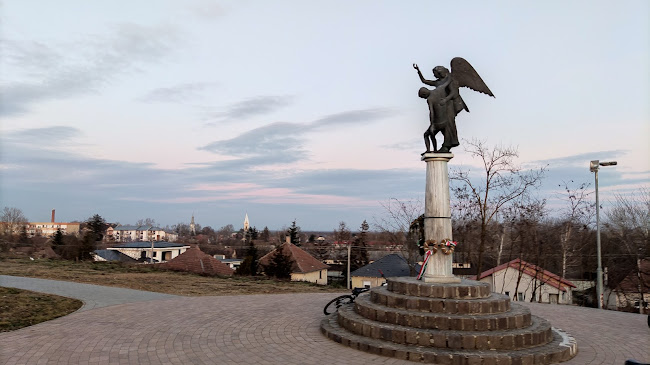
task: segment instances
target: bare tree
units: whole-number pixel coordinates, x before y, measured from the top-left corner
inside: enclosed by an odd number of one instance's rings
[[[536,262],[538,267],[542,261],[542,250],[546,245],[541,244],[539,237],[540,226],[546,214],[545,205],[547,201],[524,195],[512,203],[504,211],[504,216],[509,223],[511,234],[511,239],[509,261],[516,255],[520,260],[519,265],[519,269],[514,294],[518,293],[524,271],[521,260],[524,260],[530,263]],[[531,300],[534,298],[537,287],[536,279],[538,275],[535,275],[535,280],[531,282],[533,293]]]
[[[412,275],[415,271],[415,266],[421,256],[419,252],[419,248],[417,244],[418,236],[409,234],[412,223],[418,219],[423,213],[424,209],[422,202],[415,200],[408,200],[402,201],[395,198],[391,198],[385,203],[381,203],[384,211],[382,216],[374,217],[374,225],[377,230],[385,234],[394,248],[398,249],[409,265]]]
[[[156,223],[154,219],[150,218],[146,218],[144,219],[139,219],[136,223],[135,225],[138,226],[156,226]]]
[[[344,221],[340,221],[338,229],[334,230],[333,234],[335,238],[335,241],[338,241],[338,244],[349,243],[349,242],[351,238],[351,233],[346,224]]]
[[[575,230],[588,225],[592,217],[595,204],[591,203],[589,199],[590,192],[586,191],[591,184],[583,183],[575,187],[571,186],[572,180],[568,183],[563,181],[563,185],[559,185],[563,191],[559,197],[567,203],[561,214],[561,223],[560,244],[562,251],[562,261],[561,274],[562,278],[566,278],[567,267],[569,264],[569,254],[575,252],[582,252],[581,247],[578,247],[579,241],[573,240]]]
[[[643,294],[650,283],[644,283],[644,277],[641,265],[641,260],[650,255],[650,239],[649,235],[650,225],[650,189],[646,187],[640,189],[636,195],[631,197],[627,197],[619,194],[615,194],[615,201],[611,209],[606,213],[607,221],[605,225],[609,233],[615,237],[616,241],[626,252],[628,257],[635,260],[634,264],[630,265],[637,278],[637,288],[639,296],[639,307],[640,313],[643,313]]]
[[[19,233],[19,229],[23,226],[28,223],[28,220],[20,209],[13,207],[4,207],[0,216],[0,220],[3,224],[4,232],[2,233],[9,235]]]
[[[536,170],[523,171],[516,165],[514,160],[519,156],[516,148],[499,146],[491,148],[483,141],[475,139],[471,141],[465,141],[465,149],[472,157],[480,160],[482,165],[480,173],[476,176],[472,174],[470,170],[465,171],[458,169],[454,170],[449,178],[460,182],[462,186],[454,188],[454,194],[456,198],[466,203],[466,209],[473,209],[480,222],[481,226],[478,253],[477,268],[479,275],[482,271],[483,257],[487,240],[488,226],[503,206],[520,197],[539,185],[546,169],[540,168]]]

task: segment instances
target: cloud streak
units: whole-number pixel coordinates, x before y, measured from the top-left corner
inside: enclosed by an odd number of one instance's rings
[[[53,144],[60,144],[76,137],[82,136],[80,130],[77,128],[66,126],[51,126],[42,128],[24,129],[18,130],[6,133],[6,138],[15,143],[24,143],[44,145]]]
[[[308,133],[336,126],[355,125],[375,122],[392,115],[393,111],[383,108],[355,110],[328,115],[308,123],[300,123],[278,122],[269,124],[243,133],[236,137],[226,140],[214,141],[197,149],[224,155],[239,157],[263,157],[265,164],[272,163],[289,163],[301,160],[308,156],[308,152],[304,147],[302,141]]]
[[[257,116],[270,114],[284,107],[291,105],[294,99],[292,96],[285,96],[269,95],[267,96],[259,96],[240,101],[230,105],[223,110],[215,111],[209,111],[205,113],[205,119],[210,120],[217,119],[217,122],[212,122],[206,123],[206,126],[214,126],[218,122],[226,122],[232,120],[245,120]]]
[[[611,150],[607,151],[600,151],[590,152],[556,158],[543,160],[533,161],[528,164],[568,165],[582,164],[583,165],[587,162],[593,160],[597,158],[614,158],[623,156],[629,152],[628,150]]]
[[[180,103],[200,98],[202,92],[216,85],[215,83],[203,83],[200,82],[196,83],[187,83],[173,86],[154,89],[136,100],[148,103],[160,102],[165,103],[173,102],[174,103]]]
[[[80,42],[73,46],[83,49],[76,54],[88,54],[81,59],[68,57],[63,53],[56,51],[55,47],[47,46],[37,42],[27,42],[22,44],[17,41],[1,39],[6,44],[3,50],[10,64],[28,77],[19,82],[8,82],[0,91],[0,115],[12,115],[24,113],[35,103],[46,100],[63,99],[83,94],[96,93],[108,82],[117,76],[136,71],[139,63],[159,62],[172,48],[177,39],[178,34],[174,28],[166,26],[147,27],[128,23],[124,23],[115,27],[109,36],[95,36],[92,41]],[[56,45],[60,48],[70,47],[70,45]]]

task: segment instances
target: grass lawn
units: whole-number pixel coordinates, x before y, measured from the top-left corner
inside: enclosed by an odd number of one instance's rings
[[[45,294],[11,288],[0,287],[0,332],[12,331],[63,316],[73,312],[80,308],[83,303],[78,300],[55,295]]]
[[[241,277],[235,276],[228,278],[209,277],[192,274],[160,270],[154,265],[111,263],[113,262],[76,262],[61,260],[38,259],[33,261],[28,259],[18,258],[0,258],[0,275],[9,275],[68,281],[126,288],[187,296],[204,296],[280,293],[338,292],[346,289],[317,285],[308,283],[279,281],[262,278]]]

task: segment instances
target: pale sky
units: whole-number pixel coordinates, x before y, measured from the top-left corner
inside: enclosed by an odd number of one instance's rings
[[[48,221],[51,209],[57,209],[57,221],[84,220],[96,212],[111,222],[132,223],[141,218],[153,218],[161,225],[188,222],[193,213],[201,226],[242,225],[246,212],[256,228],[280,229],[295,220],[303,229],[332,230],[343,220],[353,228],[382,214],[380,203],[392,198],[423,199],[425,164],[419,160],[424,148],[422,134],[429,124],[426,103],[416,95],[421,84],[411,64],[417,63],[428,79],[432,68],[459,56],[469,61],[497,97],[492,98],[465,88],[460,91],[472,113],[462,112],[457,118],[459,137],[518,147],[523,167],[549,166],[540,196],[551,198],[561,181],[593,182],[589,160],[618,160],[618,166],[602,168],[599,176],[601,200],[613,199],[613,193],[627,194],[650,182],[650,76],[649,1],[549,1],[543,2],[495,1],[239,1],[57,1],[1,0],[0,5],[0,206],[18,206],[31,221]],[[449,167],[477,170],[461,143]]]

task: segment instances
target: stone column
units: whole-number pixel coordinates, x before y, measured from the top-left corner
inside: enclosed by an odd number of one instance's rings
[[[438,243],[447,239],[452,241],[452,234],[448,166],[448,162],[455,156],[451,153],[425,153],[421,159],[427,163],[426,175],[424,234],[425,241],[434,241]],[[456,283],[462,281],[453,275],[452,270],[453,254],[446,255],[439,249],[429,260],[424,276],[424,281],[430,283]]]

